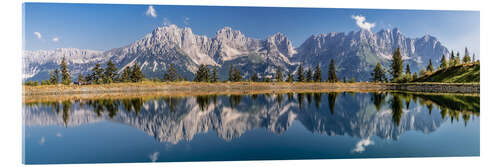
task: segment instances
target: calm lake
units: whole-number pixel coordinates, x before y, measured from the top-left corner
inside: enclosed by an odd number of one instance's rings
[[[23,108],[24,134],[24,162],[28,164],[77,163],[200,161],[316,159],[402,157],[480,156],[480,95],[430,94],[417,94],[382,92],[377,93],[325,92],[316,93],[259,94],[249,95],[217,95],[174,97],[153,97],[61,101],[33,103],[25,103]]]

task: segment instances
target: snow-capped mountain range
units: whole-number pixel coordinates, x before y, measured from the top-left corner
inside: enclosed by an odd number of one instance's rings
[[[279,33],[274,34],[264,39],[258,39],[247,37],[240,31],[227,27],[218,30],[214,37],[210,37],[194,34],[189,27],[181,28],[173,25],[156,28],[141,39],[123,47],[102,51],[68,48],[52,50],[24,51],[23,58],[23,80],[47,80],[49,72],[57,68],[63,57],[67,57],[71,74],[75,79],[78,74],[88,74],[93,66],[97,63],[104,65],[109,60],[113,61],[121,72],[125,67],[138,63],[146,77],[156,77],[161,78],[166,71],[169,64],[173,64],[181,75],[191,80],[199,65],[205,64],[219,68],[219,78],[226,79],[228,69],[231,64],[242,71],[245,79],[255,72],[261,76],[273,76],[277,68],[281,68],[286,73],[290,71],[294,73],[301,62],[306,67],[313,67],[320,64],[325,78],[330,59],[334,58],[338,77],[354,77],[358,80],[369,80],[371,70],[378,61],[387,66],[395,49],[399,47],[406,63],[410,64],[412,71],[421,70],[431,58],[437,64],[441,56],[449,52],[447,48],[433,36],[427,35],[420,38],[407,38],[397,29],[386,29],[375,33],[365,30],[338,33],[334,32],[325,34],[313,35],[297,48],[293,47],[291,42],[285,34]]]

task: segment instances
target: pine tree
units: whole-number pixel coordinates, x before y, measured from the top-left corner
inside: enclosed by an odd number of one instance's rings
[[[352,83],[356,82],[355,81],[355,78],[353,77],[352,76],[349,82]]]
[[[165,73],[163,77],[164,81],[172,82],[177,80],[178,78],[176,70],[173,65],[174,64],[169,64],[169,67],[167,73]]]
[[[300,64],[299,67],[297,74],[298,75],[297,77],[297,81],[299,82],[303,82],[305,81],[304,70],[302,64]]]
[[[197,73],[196,71],[195,76],[193,80],[193,81],[198,82],[202,82],[203,80],[203,74],[204,64],[201,64],[198,68]]]
[[[110,59],[106,65],[108,65],[107,66],[104,71],[104,83],[111,83],[115,81],[117,81],[118,74],[118,70],[115,66],[111,60]]]
[[[56,69],[54,71],[54,79],[53,84],[59,84],[59,71],[60,70]]]
[[[417,72],[414,72],[412,76],[413,81],[414,80],[418,78],[418,76]]]
[[[216,66],[214,66],[212,70],[211,81],[212,82],[217,82],[218,81],[217,70]]]
[[[466,46],[464,55],[463,59],[463,63],[465,63],[466,64],[471,62],[471,58],[469,54],[469,52],[467,48]]]
[[[71,82],[71,76],[67,66],[67,63],[65,57],[63,57],[63,58],[60,65],[61,73],[61,83],[67,85],[69,85]]]
[[[233,65],[231,64],[229,69],[228,76],[228,81],[232,81],[230,82],[234,81],[233,74]]]
[[[457,52],[455,59],[456,65],[460,65],[461,64],[461,60],[459,52]]]
[[[233,76],[233,80],[234,82],[238,82],[242,80],[242,76],[240,70],[238,69],[234,69]]]
[[[449,66],[452,67],[456,65],[457,65],[456,60],[454,54],[454,53],[452,50],[449,60]]]
[[[283,77],[282,71],[280,67],[278,67],[275,78],[277,82],[282,82],[283,80],[282,76]]]
[[[288,75],[287,82],[293,82],[294,81],[293,76],[291,71],[289,71]]]
[[[426,69],[428,72],[433,72],[434,70],[434,68],[432,64],[432,60],[430,59],[429,58],[429,63]]]
[[[311,82],[313,79],[311,67],[309,67],[306,71],[306,80],[307,82]]]
[[[56,71],[50,71],[49,74],[49,84],[55,84],[55,79],[54,72]]]
[[[314,75],[313,76],[314,82],[321,82],[322,80],[320,65],[318,64],[315,69],[314,71]]]
[[[129,66],[127,66],[123,71],[120,78],[121,82],[130,82],[131,71]]]
[[[446,59],[445,55],[443,54],[441,59],[440,62],[441,62],[440,67],[442,69],[444,69],[448,67],[448,61]]]
[[[372,75],[373,79],[372,77],[373,82],[381,82],[385,81],[385,71],[380,63],[378,62],[375,67],[371,75]],[[345,76],[344,78],[344,83],[345,81]]]
[[[210,74],[209,69],[207,65],[201,64],[199,67],[197,72],[196,73],[194,81],[197,82],[209,82],[210,80]]]
[[[394,52],[392,56],[391,71],[390,71],[392,75],[392,79],[394,80],[400,77],[403,71],[403,62],[402,57],[400,52],[400,48],[397,48],[395,52]]]
[[[466,46],[463,59],[463,63],[470,63],[471,59],[470,54],[469,56],[469,52],[467,48]]]
[[[92,70],[91,76],[90,78],[94,84],[101,84],[103,80],[104,74],[103,76],[103,71],[104,71],[101,67],[99,63],[98,62]]]
[[[328,82],[337,82],[338,80],[336,75],[336,71],[335,66],[334,59],[331,59],[329,66],[328,75]]]
[[[78,76],[78,81],[76,81],[80,84],[82,84],[84,81],[83,75],[80,73]]]
[[[251,81],[253,82],[257,82],[258,80],[258,78],[257,73],[254,72],[251,77]]]
[[[131,75],[130,80],[133,82],[140,82],[142,81],[144,76],[140,68],[136,62],[133,66]]]
[[[411,72],[409,64],[407,64],[406,67],[406,74],[407,76],[411,76]]]

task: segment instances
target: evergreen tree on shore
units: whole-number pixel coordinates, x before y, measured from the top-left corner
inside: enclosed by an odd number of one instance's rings
[[[467,48],[466,46],[464,56],[462,62],[466,64],[471,62],[471,58],[469,54],[469,52]]]
[[[120,77],[120,81],[123,82],[130,82],[130,79],[131,71],[129,66],[127,66],[123,71]]]
[[[50,72],[49,77],[49,83],[53,85],[58,84],[59,82],[59,71],[60,70],[56,69],[55,70]]]
[[[469,54],[469,52],[466,46],[465,50],[464,55],[462,62],[463,60],[463,63],[470,63],[471,62],[471,58]]]
[[[287,82],[293,82],[294,81],[293,76],[291,71],[289,71],[288,75]]]
[[[440,66],[441,69],[444,69],[448,67],[448,61],[446,59],[445,55],[443,54],[441,59],[440,62],[441,63]]]
[[[282,71],[280,67],[278,67],[275,78],[277,82],[282,82],[283,80],[283,76]]]
[[[234,69],[233,76],[233,80],[234,82],[238,82],[242,80],[242,76],[240,70],[238,69]]]
[[[433,63],[432,65],[432,61],[433,60],[429,59],[429,63],[426,69],[428,72],[433,72],[434,70]]]
[[[211,81],[212,82],[218,82],[217,69],[215,65],[212,70]]]
[[[337,82],[338,80],[336,75],[336,71],[335,66],[334,59],[332,58],[329,65],[328,76],[328,82]]]
[[[229,69],[228,76],[228,81],[232,81],[230,82],[234,81],[233,74],[233,65],[231,64]]]
[[[454,65],[460,65],[461,64],[461,60],[459,52],[456,53],[455,62],[456,64]]]
[[[322,76],[321,72],[320,65],[318,64],[315,69],[314,71],[314,75],[313,76],[314,82],[321,82],[322,80]]]
[[[201,64],[199,67],[197,72],[196,73],[194,80],[196,82],[209,82],[210,80],[210,78],[209,69],[207,65]]]
[[[418,77],[418,76],[417,72],[414,72],[412,76],[412,79],[417,79]]]
[[[257,74],[258,73],[254,72],[251,77],[251,81],[254,82],[258,82],[259,79]]]
[[[118,71],[117,69],[111,60],[109,60],[107,64],[107,66],[104,71],[104,82],[107,83],[111,83],[117,81],[117,78],[119,74],[116,72]]]
[[[173,64],[169,64],[169,67],[167,73],[165,73],[163,78],[165,81],[172,82],[177,80],[178,78],[176,70],[173,66]]]
[[[304,70],[302,64],[300,64],[297,72],[297,81],[299,82],[303,82],[305,81]]]
[[[394,80],[400,77],[403,71],[403,62],[402,57],[400,52],[400,48],[397,48],[395,52],[394,52],[392,56],[391,71],[390,71],[392,75],[392,79]]]
[[[92,73],[90,74],[90,78],[93,83],[95,84],[99,84],[103,83],[103,79],[104,75],[103,74],[104,70],[101,67],[99,63],[97,63],[92,70]]]
[[[457,65],[455,56],[453,51],[452,50],[449,60],[449,66],[452,67],[456,65]]]
[[[61,83],[67,85],[69,85],[71,82],[71,76],[67,66],[67,63],[65,57],[63,57],[63,58],[60,65],[61,73]]]
[[[311,82],[313,79],[311,67],[309,67],[306,71],[306,82]]]
[[[373,82],[384,82],[386,80],[385,71],[380,63],[378,62],[375,67],[371,75],[372,75],[372,78]],[[345,81],[345,78],[344,79]]]
[[[77,82],[79,83],[83,83],[84,82],[84,78],[82,74],[81,73],[78,75],[78,79]]]
[[[130,78],[131,81],[134,82],[140,82],[142,81],[144,76],[140,68],[136,62],[133,66],[132,71]]]
[[[409,64],[406,64],[406,73],[404,73],[408,76],[411,76],[411,70]]]

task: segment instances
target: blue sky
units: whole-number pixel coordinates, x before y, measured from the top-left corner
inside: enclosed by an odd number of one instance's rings
[[[157,27],[167,24],[174,24],[180,27],[190,26],[194,33],[211,37],[220,29],[225,26],[229,26],[240,31],[249,37],[262,39],[277,32],[281,32],[287,35],[292,42],[294,46],[299,46],[309,35],[322,33],[358,31],[361,27],[370,28],[373,33],[388,28],[398,28],[408,37],[415,38],[428,34],[436,37],[449,48],[462,52],[466,46],[479,56],[480,36],[479,11],[450,11],[354,9],[302,8],[226,7],[190,6],[153,5],[154,13],[150,9],[150,5],[85,4],[30,3],[26,3],[24,7],[24,14],[25,50],[48,50],[58,48],[77,48],[99,50],[105,50],[123,46],[138,40]],[[361,16],[367,20],[357,22],[353,16]]]

